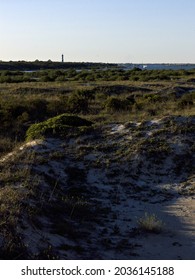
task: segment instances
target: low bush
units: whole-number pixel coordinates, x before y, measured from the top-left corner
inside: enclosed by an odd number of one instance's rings
[[[69,128],[74,127],[76,128],[81,127],[91,126],[92,122],[89,121],[80,117],[72,115],[63,114],[56,117],[48,119],[46,121],[31,125],[27,131],[26,134],[26,141],[30,140],[45,137],[64,137],[66,134]]]
[[[181,97],[178,103],[178,109],[183,109],[187,107],[187,108],[193,106],[194,102],[193,102],[195,98],[195,92],[191,92],[193,93],[186,94]]]
[[[124,99],[124,100],[117,98],[113,97],[109,97],[111,98],[108,98],[106,102],[105,107],[107,110],[108,111],[114,111],[112,112],[119,111],[125,111],[125,110],[127,111],[131,109],[131,103],[128,99]]]
[[[73,93],[75,94],[70,95],[68,99],[67,106],[68,111],[72,113],[84,113],[84,114],[88,112],[89,110],[89,103],[88,99],[84,96],[81,95],[77,93]]]

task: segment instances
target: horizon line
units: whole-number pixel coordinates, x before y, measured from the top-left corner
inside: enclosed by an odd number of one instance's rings
[[[154,64],[159,64],[176,65],[194,65],[195,63],[195,62],[111,62],[93,61],[65,61],[63,62],[59,60],[59,61],[49,59],[47,60],[42,60],[37,59],[33,60],[0,60],[0,63],[8,63],[15,62],[13,63],[24,62],[31,63],[38,62],[42,62],[46,63],[47,62],[60,63],[64,64],[69,63],[91,63],[98,64],[96,63],[103,64],[132,64],[130,65],[139,64],[143,65]]]

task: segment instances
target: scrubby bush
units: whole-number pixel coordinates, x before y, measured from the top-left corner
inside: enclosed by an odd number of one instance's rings
[[[41,98],[36,98],[38,99],[34,99],[29,103],[28,101],[27,103],[29,115],[31,115],[31,119],[36,121],[43,120],[45,118],[47,111],[47,104],[48,102],[46,100]]]
[[[77,93],[73,93],[73,94],[69,96],[67,104],[68,111],[72,113],[84,113],[84,114],[88,112],[89,110],[89,102],[87,98]]]
[[[163,97],[157,94],[153,94],[151,93],[149,94],[145,94],[144,97],[148,101],[152,103],[154,103],[159,102],[163,100]]]
[[[125,99],[123,100],[118,98],[112,97],[111,97],[107,99],[105,106],[108,111],[121,111],[130,110],[131,106],[131,102],[129,100]]]
[[[47,113],[46,116],[47,118],[56,116],[67,112],[67,102],[68,98],[65,96],[64,98],[62,95],[62,97],[54,99],[54,98],[50,100],[48,100],[47,105],[47,111],[46,109]]]
[[[31,125],[29,128],[26,133],[26,140],[28,140],[45,137],[64,137],[66,134],[69,128],[74,127],[76,128],[81,127],[91,126],[92,122],[89,121],[80,117],[72,115],[63,114],[56,117],[49,119],[46,121]]]
[[[193,106],[194,102],[193,102],[195,98],[195,92],[191,92],[193,93],[186,94],[181,97],[178,103],[178,108],[180,109],[184,109],[184,108]]]
[[[79,97],[82,97],[88,100],[94,100],[95,98],[95,91],[93,90],[88,90],[84,89],[82,90],[77,90],[76,93]]]

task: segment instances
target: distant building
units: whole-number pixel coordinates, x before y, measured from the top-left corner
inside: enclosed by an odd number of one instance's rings
[[[62,63],[64,63],[64,55],[62,53]]]

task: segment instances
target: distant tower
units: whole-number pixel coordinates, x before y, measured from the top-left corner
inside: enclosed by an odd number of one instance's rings
[[[62,63],[64,63],[64,55],[62,53]]]

